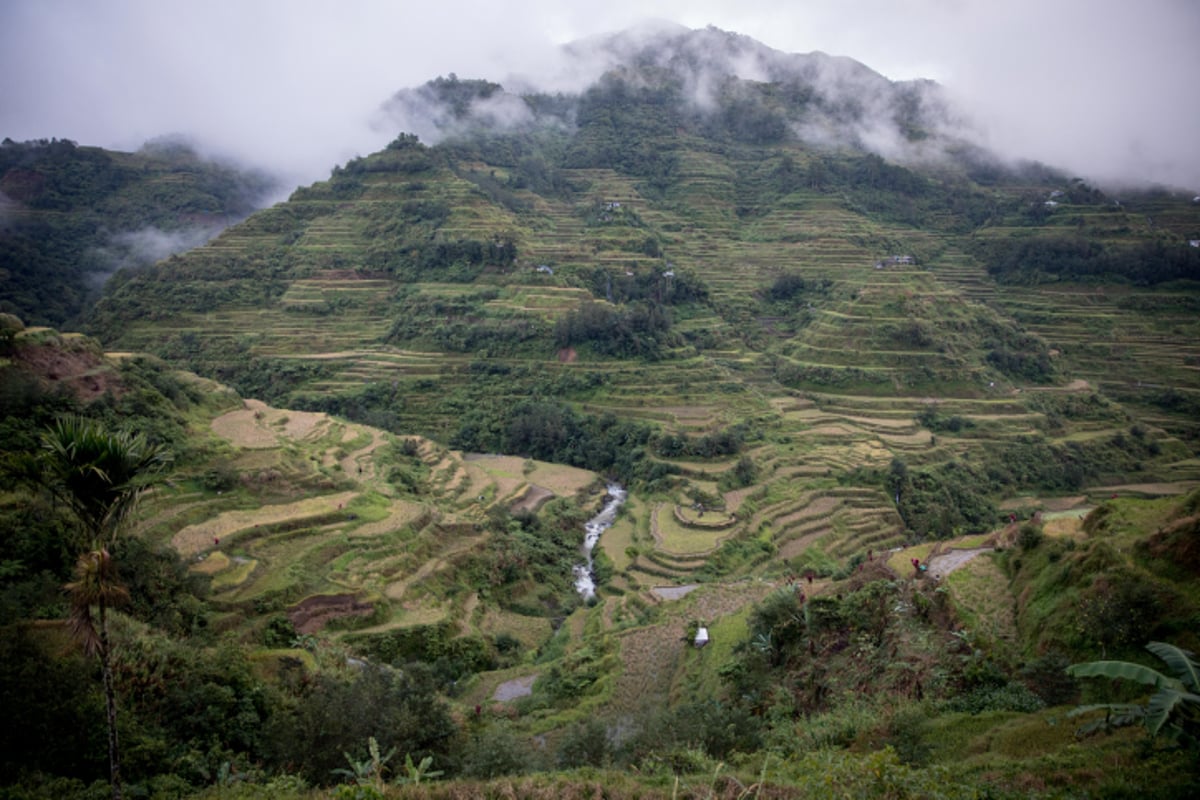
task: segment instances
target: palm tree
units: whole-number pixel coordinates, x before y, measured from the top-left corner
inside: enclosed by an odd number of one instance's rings
[[[115,702],[107,620],[107,611],[129,596],[119,581],[110,550],[140,498],[166,463],[166,450],[149,442],[143,434],[111,433],[98,423],[77,416],[63,417],[43,435],[37,474],[41,485],[70,510],[78,525],[80,555],[75,568],[75,580],[65,586],[70,598],[70,629],[88,654],[99,657],[105,694],[109,739],[110,782],[114,800],[121,799],[121,788]]]
[[[1166,664],[1175,675],[1169,676],[1141,664],[1119,661],[1097,661],[1072,665],[1066,669],[1072,677],[1098,677],[1132,680],[1156,689],[1146,704],[1111,703],[1080,706],[1069,713],[1073,716],[1099,710],[1105,711],[1105,717],[1082,728],[1080,732],[1084,734],[1106,729],[1141,723],[1153,737],[1161,733],[1176,741],[1194,745],[1200,732],[1200,666],[1192,652],[1163,642],[1150,642],[1146,647]]]

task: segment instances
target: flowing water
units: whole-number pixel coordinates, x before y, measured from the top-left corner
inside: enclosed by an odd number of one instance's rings
[[[608,484],[607,489],[607,500],[599,513],[585,524],[585,538],[583,547],[586,563],[574,565],[575,587],[586,602],[595,597],[595,584],[593,574],[593,561],[592,552],[601,534],[611,526],[615,520],[618,510],[625,500],[628,492],[616,484]]]

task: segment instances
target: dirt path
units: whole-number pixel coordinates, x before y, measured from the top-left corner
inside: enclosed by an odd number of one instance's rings
[[[939,580],[965,565],[977,556],[983,553],[992,552],[994,548],[988,547],[968,549],[956,549],[931,557],[928,562],[930,576]]]
[[[523,511],[528,512],[536,512],[543,503],[554,497],[554,493],[549,489],[536,485],[531,484],[522,498],[509,509],[514,513]]]
[[[659,586],[651,587],[650,592],[654,595],[663,600],[676,600],[681,599],[699,587],[699,584],[690,584],[682,586]]]

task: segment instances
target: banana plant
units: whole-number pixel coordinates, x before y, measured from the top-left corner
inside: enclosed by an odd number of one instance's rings
[[[1105,660],[1070,665],[1066,672],[1073,677],[1100,677],[1130,680],[1155,688],[1146,705],[1127,703],[1109,703],[1080,706],[1070,712],[1069,717],[1103,710],[1105,717],[1082,727],[1078,733],[1085,735],[1103,730],[1142,723],[1151,736],[1163,735],[1179,743],[1197,744],[1200,740],[1200,666],[1192,652],[1167,643],[1151,642],[1146,648],[1163,661],[1172,673],[1168,675],[1146,666],[1130,662]]]
[[[425,781],[434,779],[444,774],[442,770],[432,770],[433,757],[426,755],[420,762],[415,764],[410,754],[406,754],[404,767],[406,774],[398,778],[396,783],[418,785]]]
[[[391,748],[386,754],[382,754],[380,747],[374,736],[368,738],[368,758],[357,762],[348,752],[343,754],[350,765],[349,769],[343,768],[335,769],[334,773],[350,780],[354,785],[373,789],[381,796],[386,783],[384,776],[388,762],[396,754],[396,747]]]

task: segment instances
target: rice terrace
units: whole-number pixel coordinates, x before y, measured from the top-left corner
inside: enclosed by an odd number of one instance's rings
[[[836,63],[887,101],[888,122],[910,157],[882,158],[863,143],[865,105],[816,82],[832,58],[790,55],[715,28],[610,43],[623,60],[582,92],[550,95],[452,76],[397,93],[385,108],[429,108],[436,140],[405,133],[187,250],[116,274],[80,317],[57,316],[0,282],[5,474],[2,692],[10,705],[0,797],[106,797],[118,734],[128,796],[155,798],[1193,797],[1200,783],[1197,660],[1200,605],[1200,198],[1176,189],[1107,190],[1041,163],[1010,163],[944,133],[934,99],[846,59]],[[185,215],[226,195],[187,158],[170,170],[147,155],[5,140],[0,175],[25,232],[75,214],[124,214],[174,192]],[[61,473],[52,433],[63,418],[156,455],[103,497],[141,497],[112,511],[91,539]],[[585,526],[615,496],[620,507],[589,557],[594,597],[576,590]],[[717,75],[710,107],[686,98],[699,73]],[[520,126],[495,127],[499,102],[523,109]],[[762,81],[735,74],[751,55],[767,67]],[[833,139],[803,139],[819,122]],[[92,625],[98,652],[76,637]]]

